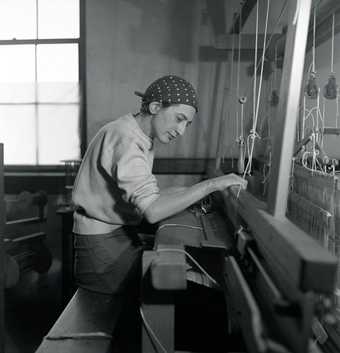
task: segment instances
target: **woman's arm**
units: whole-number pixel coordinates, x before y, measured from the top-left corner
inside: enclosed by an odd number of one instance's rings
[[[185,186],[170,186],[172,187],[165,188],[160,191],[162,195],[171,195],[175,193],[181,192],[187,189],[189,187]]]
[[[223,190],[234,185],[240,185],[244,190],[248,182],[235,174],[229,174],[222,176],[206,180],[189,187],[174,188],[172,192],[168,192],[170,188],[160,192],[160,196],[144,211],[144,216],[149,223],[156,223],[163,219],[182,211],[194,203],[198,201],[214,191]]]

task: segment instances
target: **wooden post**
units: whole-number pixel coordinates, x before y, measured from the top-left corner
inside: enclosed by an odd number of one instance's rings
[[[151,263],[155,257],[155,252],[151,251],[145,251],[143,255],[143,274],[141,286],[142,290],[142,307],[143,319],[144,320],[142,327],[142,353],[153,353],[165,351],[169,353],[175,353],[175,305],[173,295],[173,291],[158,291],[152,288],[149,268]],[[154,334],[154,337],[150,331],[150,328]]]
[[[3,144],[0,144],[0,353],[5,353],[5,316],[4,311],[5,307],[4,300],[5,279],[4,266],[4,244],[3,240],[4,236],[5,216],[4,188],[4,183],[3,160]]]
[[[287,205],[290,170],[295,139],[296,123],[298,118],[299,104],[304,64],[310,14],[312,0],[289,0],[289,17],[287,38],[286,42],[284,63],[280,91],[280,101],[278,109],[277,124],[277,129],[275,134],[270,182],[269,187],[268,210],[276,219],[285,219]]]

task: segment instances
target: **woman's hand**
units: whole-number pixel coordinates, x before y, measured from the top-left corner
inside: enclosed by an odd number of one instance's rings
[[[243,189],[246,189],[248,181],[239,176],[233,173],[232,173],[230,174],[229,174],[218,177],[211,179],[211,181],[213,184],[213,189],[220,191],[221,191],[232,186],[239,186]]]
[[[144,216],[149,223],[155,223],[170,216],[182,211],[193,204],[215,191],[223,190],[231,186],[235,186],[239,185],[242,189],[245,189],[248,182],[235,174],[230,174],[222,176],[205,180],[189,187],[183,187],[169,188],[161,191],[159,196],[144,212]]]

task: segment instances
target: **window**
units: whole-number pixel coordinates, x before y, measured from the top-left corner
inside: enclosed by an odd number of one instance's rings
[[[80,159],[80,110],[81,104],[79,68],[80,24],[80,0],[0,0],[0,142],[4,143],[4,160],[6,165],[14,164],[21,165],[51,165],[62,164],[64,159]]]

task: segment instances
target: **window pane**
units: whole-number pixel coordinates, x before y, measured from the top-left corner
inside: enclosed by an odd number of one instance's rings
[[[7,103],[34,103],[36,100],[36,86],[34,82],[18,83],[0,83],[0,104]]]
[[[79,119],[79,105],[41,105],[38,107],[39,123],[39,164],[61,164],[64,159],[80,159]]]
[[[37,101],[40,103],[79,103],[80,101],[79,82],[44,82],[37,84]]]
[[[37,78],[38,82],[78,82],[78,44],[43,44],[37,46]]]
[[[39,0],[38,5],[38,23],[39,21],[38,30],[38,38],[79,38],[79,0]]]
[[[0,142],[4,142],[4,160],[5,164],[36,164],[36,148],[35,106],[31,105],[11,105],[13,106],[0,105]]]
[[[34,82],[35,78],[35,50],[34,45],[2,45],[0,48],[0,82]]]
[[[0,39],[36,39],[36,0],[0,0]]]

